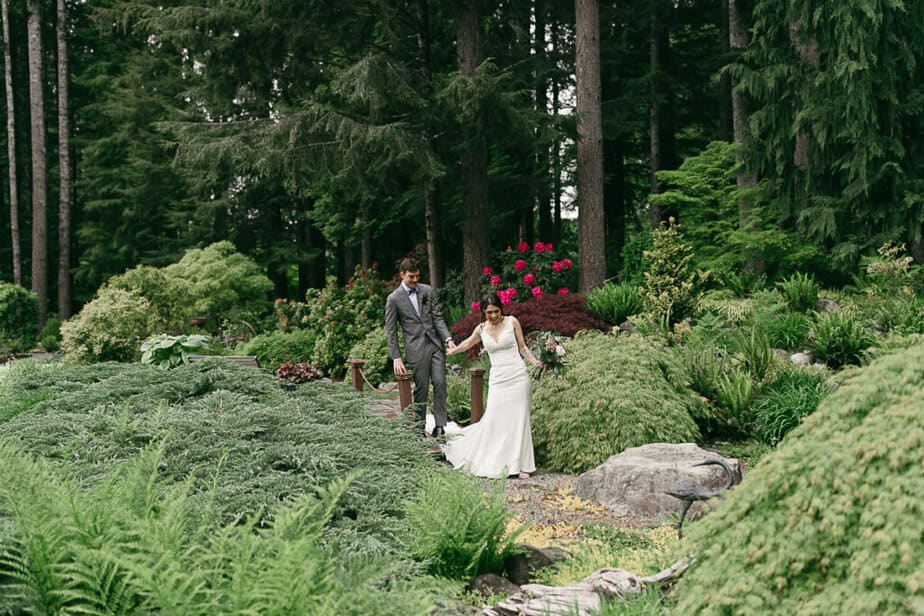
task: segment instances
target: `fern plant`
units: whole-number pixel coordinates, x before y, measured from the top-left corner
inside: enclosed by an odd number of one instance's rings
[[[875,340],[871,334],[857,321],[843,311],[816,314],[811,334],[811,345],[814,358],[833,368],[837,368],[849,364],[859,364],[866,349],[874,344]]]
[[[592,291],[587,297],[587,305],[593,315],[611,324],[620,324],[628,317],[641,311],[642,304],[637,285],[630,283],[615,284],[607,283]]]
[[[800,272],[796,272],[787,278],[777,283],[778,286],[791,310],[799,312],[806,312],[814,309],[817,303],[820,287],[811,274],[804,274]]]

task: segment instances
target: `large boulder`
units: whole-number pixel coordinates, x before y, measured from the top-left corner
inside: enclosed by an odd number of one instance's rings
[[[619,454],[612,456],[601,465],[579,476],[576,483],[575,496],[606,505],[618,515],[628,515],[656,520],[662,520],[679,511],[681,501],[665,493],[678,481],[687,480],[703,486],[707,491],[718,491],[726,484],[725,472],[718,466],[694,466],[707,460],[723,459],[736,472],[736,479],[741,479],[741,471],[738,460],[721,456],[691,443],[674,444],[668,443],[655,443],[627,449]],[[704,505],[695,502],[688,515],[694,515]]]

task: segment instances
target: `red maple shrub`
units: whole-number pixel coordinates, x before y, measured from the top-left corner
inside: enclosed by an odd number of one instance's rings
[[[545,295],[520,303],[511,303],[504,308],[504,314],[516,316],[524,330],[524,336],[536,331],[553,331],[563,336],[573,337],[579,330],[594,329],[603,331],[608,328],[604,322],[593,317],[590,313],[585,299],[579,295]],[[456,342],[466,339],[481,321],[480,311],[470,314],[452,326],[451,331]]]

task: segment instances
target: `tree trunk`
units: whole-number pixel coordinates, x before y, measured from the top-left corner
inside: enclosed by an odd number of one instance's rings
[[[561,140],[556,138],[553,144],[552,153],[552,171],[553,219],[553,243],[557,245],[561,241],[562,229],[562,168],[561,153],[562,145]],[[552,78],[552,117],[558,117],[561,107],[559,80]],[[553,47],[557,50],[559,43],[558,30],[554,21],[551,26],[551,39]]]
[[[667,15],[672,8],[662,0],[652,0],[652,11],[650,27],[650,61],[651,81],[650,138],[651,194],[661,193],[660,185],[656,175],[658,171],[675,167],[675,155],[671,101],[671,95],[667,70],[669,58],[669,32]],[[664,216],[659,207],[651,204],[651,227],[655,228],[661,223]]]
[[[67,319],[71,313],[70,256],[71,196],[69,136],[69,106],[67,24],[66,4],[65,0],[57,0],[57,23],[56,27],[58,60],[57,70],[58,84],[59,177],[60,185],[59,222],[58,313],[61,320]]]
[[[10,207],[10,221],[11,227],[13,280],[16,285],[22,285],[22,264],[19,223],[17,173],[15,109],[13,85],[8,0],[0,0],[0,11],[2,11],[5,79],[7,110],[7,130]]]
[[[548,82],[544,73],[544,62],[547,57],[546,42],[546,0],[534,0],[534,13],[535,23],[533,44],[534,60],[536,71],[534,76],[535,84],[535,104],[538,113],[544,116],[549,113],[548,106]],[[536,198],[536,206],[539,224],[539,240],[546,242],[551,242],[554,234],[552,213],[550,209],[551,203],[549,192],[549,148],[538,147],[536,155],[536,176],[539,180]],[[536,127],[537,144],[541,145],[542,140],[539,136],[540,129]]]
[[[424,181],[423,193],[429,276],[431,286],[438,290],[443,284],[442,273],[443,269],[440,233],[440,220],[435,179],[428,176]],[[432,101],[431,41],[430,32],[429,0],[417,0],[417,26],[418,58],[425,91],[426,100]],[[434,137],[430,121],[424,121],[424,129],[431,148],[435,149]]]
[[[820,57],[817,40],[813,38],[806,40],[801,36],[802,24],[798,21],[790,24],[790,41],[799,55],[801,60],[816,71],[820,68]],[[796,136],[793,158],[794,165],[802,171],[807,171],[810,165],[809,161],[810,151],[810,139],[808,133],[804,130],[799,130]]]
[[[476,299],[480,293],[482,268],[489,261],[488,220],[488,198],[487,145],[480,126],[470,128],[476,133],[462,153],[461,168],[464,218],[463,229],[464,291],[466,300]],[[465,0],[460,2],[457,14],[457,60],[460,74],[473,77],[480,62],[480,24],[481,16],[479,0]]]
[[[40,324],[44,325],[47,315],[47,209],[45,125],[43,87],[40,6],[39,0],[28,0],[28,56],[30,83],[31,149],[32,171],[32,291],[39,297]]]
[[[604,139],[604,163],[606,168],[604,190],[605,238],[606,246],[607,272],[608,276],[616,272],[620,264],[621,255],[625,240],[626,214],[626,178],[624,144],[622,138]]]
[[[599,6],[597,0],[576,0],[576,76],[577,94],[576,103],[578,136],[577,153],[577,190],[579,210],[578,231],[578,241],[580,258],[579,291],[584,294],[604,283],[606,271],[603,204],[602,140],[599,30]]]
[[[361,236],[360,255],[360,265],[363,270],[366,271],[370,270],[372,259],[372,237],[370,229],[364,229]]]
[[[731,75],[726,71],[722,71],[720,75],[719,94],[719,131],[719,139],[730,143],[734,142],[734,132],[732,102],[732,84]],[[722,55],[727,59],[730,49],[729,16],[728,0],[721,0],[720,15],[720,42]]]
[[[303,206],[300,218],[297,224],[297,231],[301,252],[305,254],[299,261],[298,268],[299,279],[298,283],[299,301],[304,301],[308,289],[319,289],[325,286],[325,243],[323,235],[314,225],[307,214],[308,208]]]

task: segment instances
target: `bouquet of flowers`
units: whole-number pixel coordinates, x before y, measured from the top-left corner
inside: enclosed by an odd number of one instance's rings
[[[532,367],[532,376],[539,380],[547,372],[556,375],[561,374],[565,368],[565,363],[566,351],[560,338],[553,332],[538,332],[533,337],[534,346],[533,354],[544,365],[541,367]]]

